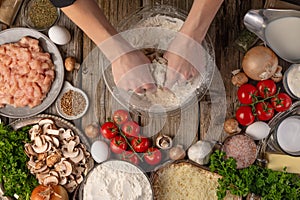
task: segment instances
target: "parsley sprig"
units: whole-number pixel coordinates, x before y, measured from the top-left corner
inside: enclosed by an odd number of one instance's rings
[[[227,190],[232,194],[240,196],[245,197],[250,193],[253,193],[262,197],[262,200],[279,200],[284,199],[291,200],[300,199],[300,179],[298,175],[286,172],[285,169],[281,172],[279,171],[275,171],[255,165],[251,165],[250,167],[242,169],[236,169],[236,161],[232,158],[225,159],[225,152],[217,150],[211,155],[210,160],[210,167],[211,171],[216,172],[223,177],[218,180],[219,184],[217,191],[217,195],[219,200],[223,199],[226,195]]]
[[[12,130],[11,127],[0,123],[0,178],[0,182],[4,187],[5,192],[5,196],[13,197],[15,194],[19,196],[18,200],[29,200],[31,192],[38,183],[35,177],[31,175],[26,165],[28,159],[24,151],[24,144],[29,141],[28,135],[28,131],[30,127],[25,127],[17,131]]]

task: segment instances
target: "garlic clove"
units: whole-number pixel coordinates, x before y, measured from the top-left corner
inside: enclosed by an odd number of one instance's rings
[[[192,145],[188,150],[188,158],[193,161],[201,165],[203,165],[208,164],[210,155],[213,151],[214,143],[209,141],[199,140],[199,141]]]

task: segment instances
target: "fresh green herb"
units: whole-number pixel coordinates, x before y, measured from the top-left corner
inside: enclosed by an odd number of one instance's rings
[[[13,197],[15,194],[19,196],[18,200],[29,200],[31,192],[38,183],[35,177],[31,175],[26,165],[28,158],[24,151],[24,144],[29,141],[28,135],[28,131],[30,127],[25,127],[17,131],[12,130],[11,127],[5,125],[0,123],[0,178],[0,182],[3,186],[5,191],[5,196]]]
[[[236,169],[236,161],[232,158],[225,159],[225,152],[217,150],[211,155],[210,160],[210,170],[218,173],[223,177],[218,180],[219,184],[217,189],[217,193],[218,199],[222,199],[226,196],[226,192],[229,191],[233,194],[239,196],[246,197],[249,193],[253,193],[262,197],[262,200],[279,200],[283,199],[290,200],[300,199],[300,179],[298,175],[289,173],[287,173],[284,168],[284,172],[275,171],[255,165],[251,165],[250,167],[242,169]]]

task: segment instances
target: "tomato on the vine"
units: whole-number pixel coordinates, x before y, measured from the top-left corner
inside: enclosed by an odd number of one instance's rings
[[[257,95],[258,91],[256,87],[251,84],[247,84],[249,83],[245,84],[242,84],[244,85],[240,86],[237,92],[237,96],[239,101],[243,104],[250,104],[254,102],[257,97]]]
[[[162,154],[160,150],[154,147],[149,147],[151,148],[148,148],[147,152],[144,153],[144,160],[150,165],[156,165],[160,163],[162,159]]]
[[[113,138],[112,138],[110,142],[110,147],[111,151],[115,153],[116,154],[120,154],[127,149],[127,145],[128,146],[126,142],[125,138],[124,138],[121,136],[117,136]]]
[[[106,122],[100,127],[100,131],[103,137],[104,137],[108,139],[110,139],[114,137],[119,134],[119,130],[118,126],[114,123],[109,121],[107,122]]]
[[[139,135],[140,131],[140,127],[137,122],[133,121],[128,121],[124,123],[121,127],[122,132],[124,133],[126,137],[135,137]]]
[[[274,115],[274,109],[270,103],[268,102],[260,102],[255,105],[256,113],[258,120],[265,121],[267,121],[271,119]]]
[[[252,108],[249,106],[241,106],[237,109],[236,114],[236,118],[239,123],[244,126],[247,126],[253,123],[255,119],[255,117],[252,112]]]
[[[135,153],[130,150],[126,151],[124,151],[121,155],[121,159],[132,163],[135,165],[138,165],[140,161],[138,157]]]
[[[279,93],[279,94],[272,98],[271,99],[271,103],[274,108],[277,112],[283,112],[289,109],[292,104],[292,101],[289,95],[285,93]]]
[[[269,79],[265,80],[262,80],[257,83],[257,85],[256,85],[260,96],[263,98],[271,97],[272,96],[276,94],[277,87],[276,86],[275,82],[273,80]]]
[[[128,111],[120,109],[121,110],[116,110],[113,114],[112,118],[113,120],[116,124],[121,125],[123,124],[130,119],[130,116]]]
[[[141,153],[146,152],[150,145],[150,140],[148,138],[144,137],[138,137],[134,138],[131,142],[131,145],[136,152]]]

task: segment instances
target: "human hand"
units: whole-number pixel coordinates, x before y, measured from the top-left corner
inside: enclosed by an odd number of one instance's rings
[[[203,72],[206,61],[204,55],[205,52],[201,44],[190,38],[184,34],[178,33],[174,40],[171,43],[167,51],[165,52],[164,57],[168,62],[168,67],[165,85],[165,87],[170,88],[177,82],[183,82],[191,79],[197,76]]]
[[[120,56],[112,62],[112,72],[114,77],[114,81],[118,87],[123,89],[127,91],[132,90],[138,93],[143,93],[146,91],[152,92],[156,90],[156,85],[149,68],[150,61],[141,51],[135,50]]]

